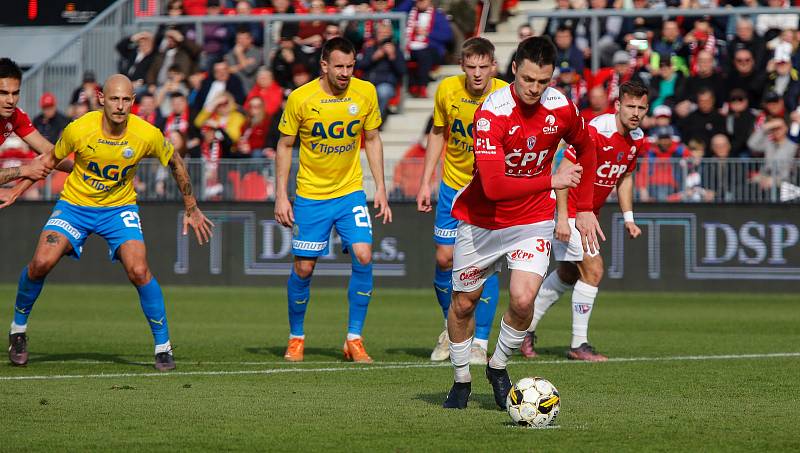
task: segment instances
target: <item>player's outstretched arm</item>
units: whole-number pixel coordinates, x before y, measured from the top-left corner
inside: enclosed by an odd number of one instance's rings
[[[282,134],[278,142],[276,152],[276,197],[274,214],[276,219],[281,225],[291,228],[294,223],[294,219],[292,207],[288,193],[288,182],[292,160],[292,151],[296,136]]]
[[[444,144],[444,128],[440,126],[433,126],[428,136],[424,165],[420,187],[416,200],[417,204],[417,208],[419,212],[432,212],[432,207],[431,199],[432,189],[430,183],[432,177],[440,158]]]
[[[617,182],[617,191],[620,207],[623,214],[625,228],[631,238],[636,238],[641,234],[641,230],[635,223],[633,213],[633,179],[631,173],[627,173]]]
[[[11,189],[1,189],[0,192],[0,210],[11,205],[38,180],[43,179],[60,163],[60,159],[56,158],[51,149],[40,156],[39,156],[24,166],[20,167],[20,172],[24,173],[28,172],[30,176],[22,175],[23,180]]]
[[[383,225],[392,221],[392,212],[388,203],[385,185],[384,171],[383,152],[382,143],[378,129],[374,129],[365,131],[365,150],[370,168],[376,187],[376,191],[374,197],[374,208],[378,210],[375,218],[383,218]]]
[[[38,131],[35,130],[22,138],[38,155],[44,155],[52,151],[54,145],[41,135]],[[66,173],[70,173],[74,166],[74,162],[69,159],[63,159],[55,165],[55,169]]]
[[[185,208],[185,213],[183,221],[183,235],[188,234],[188,227],[191,226],[195,233],[199,244],[207,243],[212,235],[212,230],[214,225],[201,211],[197,205],[197,201],[193,194],[193,190],[189,176],[182,158],[178,152],[173,152],[168,164],[172,174],[183,196]]]
[[[51,170],[45,166],[39,158],[27,164],[19,166],[1,169],[0,170],[0,185],[5,184],[11,181],[21,178],[28,178],[35,181],[44,178],[49,174]]]

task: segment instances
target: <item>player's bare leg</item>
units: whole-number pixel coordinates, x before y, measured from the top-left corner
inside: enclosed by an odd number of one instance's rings
[[[596,352],[588,341],[588,326],[595,299],[604,273],[604,266],[602,256],[598,254],[593,256],[585,254],[583,261],[576,264],[580,273],[580,278],[575,284],[572,299],[572,311],[573,321],[571,346],[567,357],[574,360],[597,361],[606,361],[607,357]]]
[[[366,352],[361,334],[366,316],[368,305],[371,299],[373,288],[372,259],[372,248],[370,243],[354,243],[350,247],[352,266],[352,271],[348,289],[349,314],[348,319],[348,332],[343,348],[345,359],[361,363],[373,363],[372,359]]]
[[[436,275],[434,281],[434,288],[438,300],[443,309],[447,308],[445,312],[445,328],[439,336],[430,357],[432,361],[445,361],[449,356],[449,347],[450,343],[447,331],[447,317],[446,313],[449,312],[449,305],[452,298],[452,277],[453,255],[454,246],[445,244],[436,244],[435,256],[436,258]]]
[[[523,356],[527,358],[534,358],[538,356],[534,348],[535,338],[536,340],[535,331],[539,321],[543,318],[546,312],[559,300],[563,293],[572,288],[577,281],[580,275],[577,265],[572,262],[563,261],[559,262],[555,272],[550,273],[545,279],[536,297],[534,305],[533,318],[530,325],[527,330],[528,332],[523,343],[520,347],[520,351]]]
[[[500,408],[505,409],[506,405],[506,397],[511,387],[511,382],[506,369],[508,360],[516,349],[520,347],[527,333],[526,329],[531,323],[534,301],[544,278],[536,273],[512,269],[509,291],[510,295],[509,307],[502,319],[496,348],[486,368],[486,376],[493,388],[495,400]]]
[[[310,299],[310,285],[317,258],[294,256],[293,271],[290,275],[287,286],[288,306],[288,313],[290,325],[290,336],[284,359],[293,362],[304,361],[304,319]]]
[[[444,408],[453,408],[462,409],[466,408],[468,399],[471,392],[471,375],[469,370],[470,358],[470,348],[472,343],[475,324],[474,314],[483,288],[482,286],[470,292],[453,291],[452,298],[447,317],[447,331],[450,339],[449,356],[454,368],[454,383],[443,405]]]
[[[27,321],[33,306],[43,287],[45,278],[63,256],[72,250],[72,246],[65,236],[55,231],[45,230],[41,234],[32,260],[21,272],[14,310],[14,320],[11,325],[9,336],[9,359],[13,365],[20,366],[26,365],[28,360],[27,343]]]
[[[160,371],[174,370],[175,364],[170,341],[166,314],[163,293],[157,281],[151,273],[146,257],[146,248],[144,242],[137,240],[128,240],[119,246],[117,254],[130,281],[136,288],[139,295],[141,307],[153,334],[155,346],[155,368]]]

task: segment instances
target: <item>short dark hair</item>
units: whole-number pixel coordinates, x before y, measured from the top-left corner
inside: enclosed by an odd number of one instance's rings
[[[328,62],[333,51],[339,51],[348,54],[356,55],[355,49],[352,43],[344,37],[335,37],[326,41],[323,45],[322,49],[321,60]]]
[[[461,55],[462,60],[472,56],[488,56],[491,60],[495,60],[495,47],[488,39],[481,37],[473,37],[468,39],[462,44]]]
[[[619,94],[618,98],[621,100],[626,95],[633,98],[640,98],[649,95],[649,89],[642,83],[638,81],[629,81],[622,83],[619,87]]]
[[[0,58],[0,78],[10,78],[22,81],[22,72],[18,65],[15,62],[8,58]]]
[[[533,36],[525,39],[519,44],[514,57],[515,64],[519,67],[525,59],[539,66],[544,66],[548,65],[555,66],[556,49],[554,44],[548,36]]]
[[[252,37],[252,32],[249,26],[245,24],[240,24],[236,29],[236,34],[242,34],[246,33],[251,35]]]
[[[714,91],[714,90],[709,87],[705,86],[698,88],[695,94],[695,98],[698,100],[700,96],[705,94],[709,94],[716,99],[716,95]]]

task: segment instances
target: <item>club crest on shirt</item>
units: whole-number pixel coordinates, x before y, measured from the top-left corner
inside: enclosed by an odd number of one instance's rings
[[[617,155],[617,161],[621,161],[624,155],[624,152],[619,152]]]
[[[123,151],[122,155],[123,155],[124,158],[129,159],[133,157],[134,155],[134,151],[132,148],[128,147],[126,147]]]
[[[353,103],[351,103],[348,107],[348,113],[354,116],[359,112],[359,108],[357,104]]]
[[[531,136],[527,138],[527,148],[531,151],[534,147],[536,143],[536,138],[535,136]]]

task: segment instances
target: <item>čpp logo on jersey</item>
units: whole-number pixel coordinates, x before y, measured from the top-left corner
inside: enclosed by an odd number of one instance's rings
[[[628,165],[622,164],[611,164],[610,161],[606,161],[602,164],[598,165],[596,173],[598,177],[602,180],[614,180],[625,173],[628,169]]]
[[[343,139],[345,136],[353,138],[357,137],[360,133],[360,129],[358,127],[361,121],[360,119],[351,121],[346,124],[342,121],[333,121],[326,128],[323,123],[318,121],[313,124],[311,128],[311,137],[319,137],[323,139]]]

